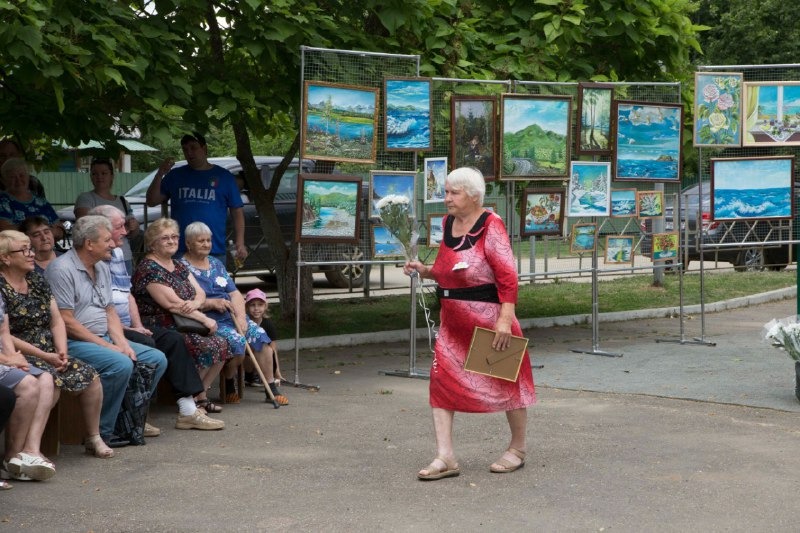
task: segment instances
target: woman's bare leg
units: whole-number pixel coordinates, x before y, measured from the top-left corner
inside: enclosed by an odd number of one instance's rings
[[[16,403],[6,427],[6,444],[5,459],[7,460],[23,450],[39,397],[37,380],[32,376],[26,376],[13,389],[16,396]]]
[[[40,448],[41,444],[41,439],[45,429],[49,416],[51,410],[58,400],[60,391],[55,387],[53,378],[49,373],[45,372],[36,378],[38,389],[38,401],[28,431],[23,451],[38,456],[42,456]]]
[[[437,454],[436,459],[440,459],[445,465],[437,465],[435,459],[432,465],[438,468],[443,466],[450,470],[459,467],[454,453],[452,436],[454,416],[454,411],[437,408],[433,408],[432,411],[437,450]],[[432,472],[426,467],[418,473],[424,476]]]
[[[99,379],[95,379],[90,385],[78,395],[85,422],[85,430],[87,436],[99,435],[99,422],[103,395],[101,383]]]
[[[506,414],[511,433],[511,440],[509,445],[509,449],[514,449],[524,454],[526,450],[527,408],[519,408],[521,409],[509,410]],[[501,457],[516,467],[525,460],[507,450]],[[492,467],[499,467],[498,463],[493,463]]]

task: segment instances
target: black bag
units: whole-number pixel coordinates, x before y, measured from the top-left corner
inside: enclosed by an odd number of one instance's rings
[[[191,318],[175,313],[172,314],[177,330],[181,333],[193,333],[205,336],[209,335],[210,329],[195,319]]]
[[[115,425],[115,434],[124,439],[129,440],[131,445],[144,445],[145,441],[143,436],[145,424],[151,397],[151,388],[157,369],[155,365],[135,362],[134,367]]]

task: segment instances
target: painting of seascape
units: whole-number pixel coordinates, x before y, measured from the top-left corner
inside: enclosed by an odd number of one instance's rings
[[[296,240],[303,243],[324,242],[358,243],[359,215],[361,201],[361,179],[357,176],[317,174],[301,174],[297,204]]]
[[[388,78],[384,80],[385,108],[385,150],[404,151],[419,151],[432,149],[431,123],[431,79],[417,78]]]
[[[415,214],[416,199],[415,194],[415,181],[417,173],[413,171],[386,171],[374,170],[370,172],[370,187],[369,218],[380,217],[380,211],[377,207],[378,202],[383,198],[390,195],[398,196],[406,198],[409,204],[408,215],[413,217]]]
[[[638,216],[637,190],[632,188],[630,189],[616,189],[611,191],[611,217],[622,218],[634,217]]]
[[[694,147],[710,147],[741,146],[742,142],[742,73],[718,72],[696,72],[695,78],[694,136],[693,141]]]
[[[312,81],[306,81],[303,104],[301,158],[362,163],[374,163],[376,159],[376,143],[378,96],[378,89]]]
[[[743,146],[800,146],[800,82],[745,82],[745,118]]]
[[[373,225],[373,258],[404,257],[405,252],[402,244],[397,237],[392,234],[385,226],[379,225]]]
[[[659,182],[679,181],[681,174],[681,146],[683,115],[683,107],[679,104],[650,104],[634,102],[616,101],[614,105],[614,115],[617,119],[616,135],[614,136],[615,146],[614,179]]]
[[[711,215],[713,220],[768,219],[791,219],[793,211],[793,196],[792,191],[794,167],[794,156],[777,156],[773,157],[717,159],[711,159]]]
[[[568,172],[571,114],[571,97],[553,96],[534,96],[515,94],[503,94],[502,101],[501,180],[525,180],[533,178],[555,178],[566,177]]]
[[[584,162],[572,161],[571,166],[569,185],[567,215],[571,217],[596,216],[608,216],[610,212],[610,162]]]

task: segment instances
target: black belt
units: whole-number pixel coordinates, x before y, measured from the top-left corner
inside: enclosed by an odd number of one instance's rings
[[[473,301],[496,303],[500,303],[496,285],[494,284],[485,284],[480,286],[461,288],[449,289],[438,287],[436,289],[437,296],[441,299],[449,299]]]

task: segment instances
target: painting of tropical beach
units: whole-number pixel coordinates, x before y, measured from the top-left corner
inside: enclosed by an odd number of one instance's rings
[[[569,185],[567,214],[571,217],[598,216],[610,216],[610,162],[586,162],[572,161],[571,166]]]
[[[344,85],[313,81],[306,81],[302,122],[303,141],[301,145],[301,158],[366,163],[374,163],[376,159],[376,141],[378,98],[378,89]]]
[[[384,83],[385,105],[385,150],[404,151],[413,151],[430,150],[432,146],[431,125],[431,79],[419,78],[387,78]]]
[[[296,238],[298,242],[308,243],[313,242],[331,242],[358,243],[359,215],[359,207],[361,203],[361,179],[357,176],[314,174],[301,174],[297,204]]]
[[[745,82],[745,118],[743,146],[795,146],[800,145],[800,82]]]
[[[566,177],[568,171],[571,113],[571,97],[553,96],[535,96],[515,94],[503,94],[502,105],[501,180],[525,180],[533,178],[553,178]]]
[[[794,156],[774,156],[776,157],[711,159],[711,212],[713,220],[764,219],[791,219],[793,211],[793,196],[792,191],[794,167]]]
[[[614,104],[614,115],[617,119],[617,129],[614,137],[615,145],[614,179],[659,182],[679,181],[681,174],[681,146],[683,115],[683,107],[679,104],[650,104],[617,100]]]

